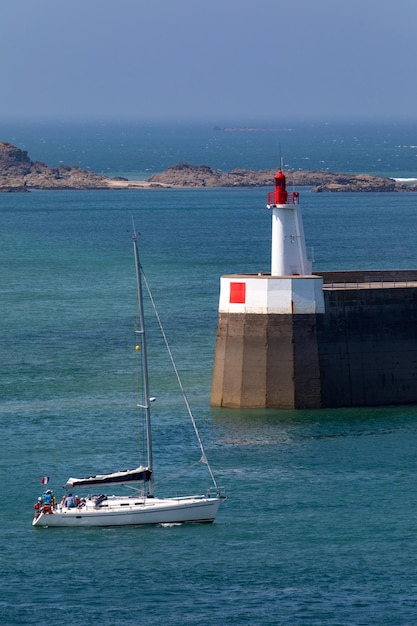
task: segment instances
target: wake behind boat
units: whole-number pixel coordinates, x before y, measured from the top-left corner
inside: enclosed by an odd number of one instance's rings
[[[138,310],[138,326],[136,330],[136,350],[141,354],[142,396],[137,408],[143,412],[143,426],[146,445],[146,456],[145,463],[133,469],[81,478],[69,478],[64,488],[69,492],[58,505],[51,491],[47,490],[38,500],[32,525],[39,527],[81,527],[138,525],[147,524],[192,523],[214,522],[220,503],[224,498],[218,486],[207,458],[197,426],[185,393],[153,299],[140,262],[136,233],[132,238],[135,258]],[[147,350],[143,298],[143,283],[147,290],[165,342],[201,451],[201,461],[207,467],[213,486],[207,493],[199,495],[168,497],[159,498],[154,496],[154,483],[152,451],[151,413],[150,409],[152,401],[149,391]],[[107,495],[103,493],[94,494],[90,493],[85,497],[76,500],[72,494],[73,489],[122,486],[131,486],[137,484],[134,495]]]

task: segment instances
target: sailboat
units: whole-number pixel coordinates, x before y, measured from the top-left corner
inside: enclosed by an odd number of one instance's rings
[[[140,261],[135,229],[132,237],[136,270],[137,297],[138,303],[138,324],[135,330],[137,343],[136,348],[140,355],[142,378],[142,398],[138,405],[138,409],[144,412],[144,425],[146,446],[146,463],[132,469],[81,478],[69,478],[64,487],[67,491],[67,496],[61,504],[56,504],[55,500],[39,498],[35,508],[35,513],[32,525],[38,527],[96,527],[186,523],[209,523],[214,521],[221,502],[225,497],[217,485],[213,472],[210,465],[174,360],[168,342]],[[197,439],[201,452],[201,462],[206,465],[213,485],[205,494],[168,497],[156,497],[154,493],[154,479],[152,453],[151,408],[152,398],[149,391],[147,348],[144,317],[143,288],[145,284],[163,336]],[[117,487],[122,485],[132,488],[133,493],[128,495],[108,495],[101,493],[101,489]],[[75,500],[72,494],[72,490],[86,488],[90,491],[86,497]],[[91,491],[99,488],[99,494]]]

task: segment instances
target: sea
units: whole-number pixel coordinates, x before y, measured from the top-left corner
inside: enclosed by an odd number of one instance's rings
[[[246,188],[56,191],[0,194],[0,269],[1,301],[0,334],[0,526],[0,623],[8,626],[37,624],[95,626],[178,625],[409,626],[417,623],[417,411],[416,405],[316,410],[240,410],[209,406],[218,312],[219,282],[222,274],[270,271],[271,215],[265,207],[268,188]],[[142,179],[181,161],[227,170],[235,168],[278,168],[281,158],[286,169],[317,169],[385,175],[409,181],[417,178],[417,122],[237,122],[27,121],[0,121],[0,138],[28,151],[30,158],[53,167],[65,162],[108,175]],[[142,264],[218,484],[227,495],[213,524],[83,529],[32,528],[34,502],[43,490],[42,476],[60,500],[66,478],[136,467],[140,445],[136,429],[135,274],[131,236],[137,229]],[[417,193],[358,193],[318,194],[299,188],[307,245],[314,249],[314,270],[417,268]],[[153,427],[155,488],[158,495],[202,493],[211,485],[188,418],[152,320],[148,324]]]

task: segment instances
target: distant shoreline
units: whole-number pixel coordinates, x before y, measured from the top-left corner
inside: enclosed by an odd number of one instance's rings
[[[73,166],[61,165],[56,168],[51,168],[40,162],[33,162],[26,152],[6,142],[0,142],[0,192],[25,192],[35,189],[55,190],[60,189],[119,189],[142,190],[176,188],[186,188],[273,187],[276,169],[260,170],[235,169],[228,172],[216,170],[207,165],[194,165],[184,162],[180,162],[160,173],[151,175],[147,180],[131,180],[121,177],[111,178]],[[356,174],[334,173],[320,170],[312,171],[297,171],[285,172],[289,184],[299,187],[308,186],[314,192],[404,192],[417,191],[417,179],[402,179],[386,178],[365,174]]]

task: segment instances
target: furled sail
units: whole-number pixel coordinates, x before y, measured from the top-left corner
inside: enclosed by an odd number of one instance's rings
[[[66,489],[78,487],[84,487],[104,485],[116,485],[136,483],[147,481],[149,481],[152,472],[150,468],[140,466],[139,468],[116,472],[108,474],[97,475],[83,478],[69,478],[64,487]]]

